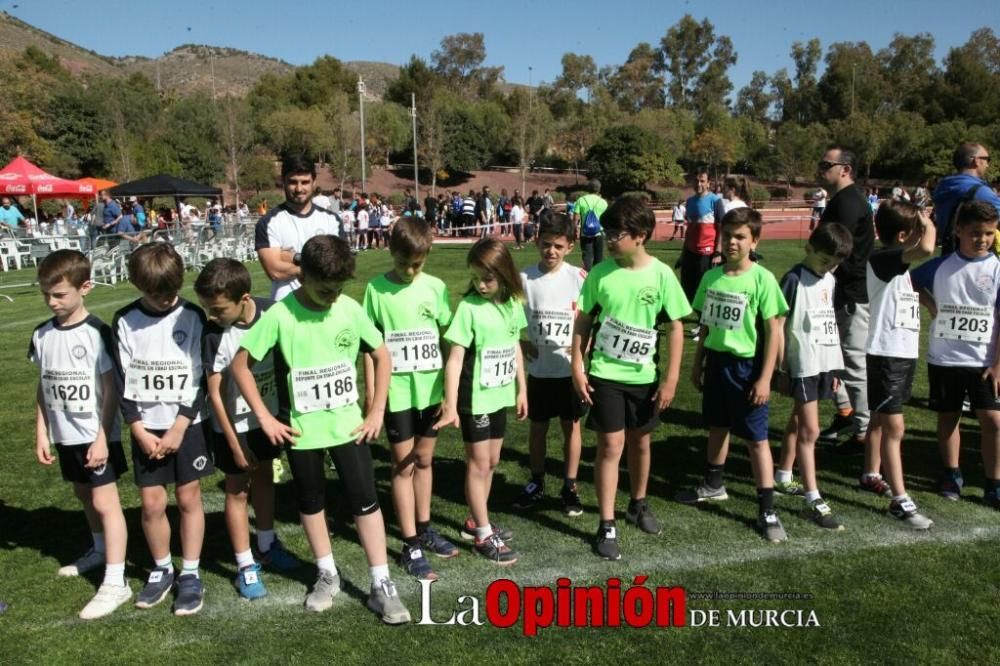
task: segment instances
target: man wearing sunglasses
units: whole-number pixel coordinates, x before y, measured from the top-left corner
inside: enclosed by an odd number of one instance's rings
[[[933,193],[934,209],[934,218],[938,236],[942,243],[942,254],[948,254],[954,251],[953,221],[958,205],[964,201],[981,200],[990,203],[1000,211],[1000,199],[988,184],[986,178],[991,162],[990,154],[986,147],[978,143],[962,142],[953,153],[953,163],[957,173],[942,179]]]
[[[869,329],[869,303],[866,280],[866,265],[874,247],[874,230],[872,210],[863,192],[855,183],[856,157],[853,151],[838,145],[828,147],[817,166],[817,175],[820,182],[832,195],[820,220],[820,225],[837,221],[853,234],[853,253],[839,266],[834,274],[836,280],[834,304],[845,365],[840,386],[835,397],[838,411],[831,425],[821,433],[820,440],[831,442],[844,434],[853,435],[841,452],[862,453],[869,420],[865,347]]]

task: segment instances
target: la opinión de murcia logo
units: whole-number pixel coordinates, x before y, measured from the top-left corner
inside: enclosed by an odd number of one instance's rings
[[[821,626],[815,611],[795,609],[705,609],[691,609],[687,607],[688,594],[684,587],[647,586],[648,576],[636,575],[630,583],[619,578],[609,578],[604,585],[574,586],[569,578],[557,578],[555,589],[547,586],[520,586],[511,579],[498,579],[488,586],[483,600],[474,595],[459,595],[448,609],[439,604],[435,615],[433,592],[434,580],[420,580],[421,608],[418,624],[429,626],[482,626],[487,623],[497,628],[512,628],[520,622],[522,635],[534,638],[541,629],[553,628],[620,627],[642,628],[654,626],[658,628],[689,627],[763,627],[784,628]]]

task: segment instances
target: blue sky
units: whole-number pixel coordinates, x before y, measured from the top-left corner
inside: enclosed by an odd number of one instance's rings
[[[1000,13],[995,0],[894,0],[843,0],[818,3],[801,1],[675,0],[576,0],[572,1],[508,0],[497,2],[426,0],[384,0],[380,2],[238,0],[116,0],[0,0],[1,9],[35,26],[105,55],[157,56],[183,43],[200,43],[244,49],[283,59],[293,64],[307,64],[325,53],[343,60],[372,60],[403,64],[414,54],[428,58],[443,36],[459,32],[484,32],[489,65],[504,65],[506,80],[524,84],[530,82],[551,81],[561,72],[560,57],[567,51],[592,54],[599,65],[619,65],[636,44],[645,40],[657,46],[668,28],[689,12],[699,21],[708,16],[718,33],[732,37],[739,60],[729,73],[736,89],[748,82],[754,69],[771,73],[782,67],[792,68],[789,54],[791,43],[819,36],[825,53],[828,44],[839,41],[867,41],[876,51],[889,43],[894,33],[933,32],[939,61],[950,48],[965,43],[973,30],[987,25],[1000,34]]]

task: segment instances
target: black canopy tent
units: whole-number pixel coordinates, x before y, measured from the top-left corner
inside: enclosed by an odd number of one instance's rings
[[[110,193],[115,197],[142,196],[170,196],[176,198],[191,196],[222,199],[222,189],[185,180],[166,174],[159,174],[131,182],[120,184],[110,189]]]

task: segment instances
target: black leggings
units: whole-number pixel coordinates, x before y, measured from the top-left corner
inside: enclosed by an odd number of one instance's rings
[[[311,515],[323,511],[325,507],[325,490],[324,455],[328,451],[346,492],[348,504],[352,515],[359,516],[373,513],[379,509],[375,486],[373,466],[370,447],[366,444],[348,443],[326,449],[298,450],[287,448],[287,457],[296,488],[300,514]]]

